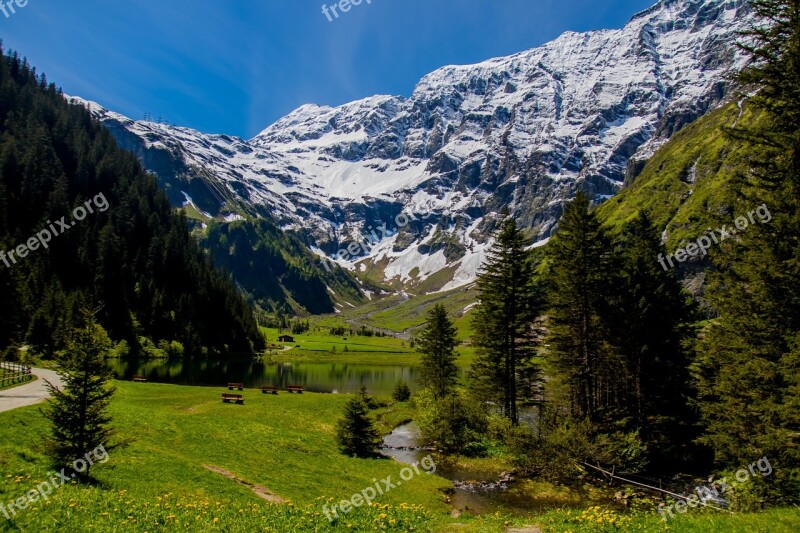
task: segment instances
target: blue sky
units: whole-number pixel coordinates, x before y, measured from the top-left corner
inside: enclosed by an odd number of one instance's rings
[[[138,120],[145,113],[206,132],[252,137],[272,122],[305,103],[336,105],[376,94],[410,95],[418,79],[442,65],[473,63],[535,47],[567,31],[622,27],[633,14],[654,4],[656,0],[373,0],[359,4],[329,23],[320,6],[334,4],[333,0],[31,0],[8,19],[0,12],[0,35],[6,48],[16,49],[68,93],[93,100]]]

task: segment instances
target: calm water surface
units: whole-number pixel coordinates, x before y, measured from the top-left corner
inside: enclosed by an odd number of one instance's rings
[[[242,383],[248,388],[256,388],[265,385],[283,388],[289,385],[301,386],[311,392],[334,393],[356,393],[362,386],[366,386],[369,394],[390,395],[398,381],[405,381],[412,390],[417,390],[418,367],[399,365],[381,365],[338,363],[273,363],[251,358],[235,358],[222,360],[108,360],[107,364],[119,379],[131,379],[134,374],[142,374],[151,382],[203,386],[224,386],[231,382]]]

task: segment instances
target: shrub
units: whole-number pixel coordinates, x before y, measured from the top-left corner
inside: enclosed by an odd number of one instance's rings
[[[415,404],[417,411],[417,422],[425,439],[436,444],[440,451],[444,453],[482,455],[486,447],[482,442],[487,428],[486,414],[478,404],[465,397],[461,391],[451,394],[440,399],[436,399],[432,391],[425,389],[415,395]]]
[[[109,352],[109,358],[120,359],[127,357],[130,353],[130,349],[129,345],[126,340],[120,340]]]
[[[0,360],[12,362],[16,362],[20,360],[20,350],[18,346],[12,345],[3,350],[0,354]]]
[[[727,470],[721,473],[718,478],[727,478],[727,483],[736,488],[726,492],[724,497],[729,501],[733,510],[741,512],[751,512],[760,511],[771,505],[791,506],[797,503],[797,496],[800,492],[800,478],[798,478],[797,471],[793,469],[780,457],[765,457],[750,465],[742,464],[739,470]],[[743,478],[737,477],[743,470],[747,475]],[[749,472],[749,468],[753,468],[753,472]],[[774,466],[780,464],[780,469]]]
[[[570,483],[583,473],[583,463],[597,464],[628,471],[639,471],[644,468],[646,450],[637,432],[625,432],[599,433],[596,427],[587,420],[565,418],[556,423],[552,422],[543,424],[538,436],[529,426],[517,426],[511,432],[508,441],[515,459],[515,465],[526,473],[550,480]]]
[[[167,352],[161,349],[156,347],[154,343],[148,338],[143,336],[138,339],[141,351],[141,352],[146,358],[159,359],[163,359],[167,358]]]
[[[183,357],[185,350],[183,344],[177,341],[173,340],[169,344],[166,351],[169,357],[174,358],[179,358]]]
[[[395,401],[400,402],[405,402],[409,400],[411,396],[410,390],[408,386],[405,382],[399,382],[395,388],[392,396]]]
[[[505,442],[511,434],[514,426],[509,418],[499,413],[491,413],[487,418],[487,434],[490,439],[500,442]]]

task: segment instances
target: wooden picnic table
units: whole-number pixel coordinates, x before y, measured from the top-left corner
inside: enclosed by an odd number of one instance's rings
[[[236,404],[243,405],[244,401],[243,396],[239,394],[235,394],[223,393],[222,398],[223,403],[228,403],[235,402]]]

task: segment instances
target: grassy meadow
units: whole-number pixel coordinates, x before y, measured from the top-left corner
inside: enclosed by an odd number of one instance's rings
[[[335,425],[350,395],[343,394],[263,395],[257,390],[244,390],[245,406],[222,404],[219,395],[226,389],[115,381],[118,391],[111,408],[118,439],[132,439],[128,448],[112,450],[109,462],[92,472],[98,481],[93,486],[67,485],[8,520],[0,513],[0,531],[279,531],[378,531],[501,532],[516,529],[558,533],[680,531],[707,533],[719,531],[774,532],[800,531],[800,510],[776,509],[757,514],[731,515],[696,510],[664,523],[650,502],[626,511],[596,506],[597,501],[609,501],[607,490],[586,498],[587,487],[575,489],[534,481],[521,480],[509,493],[509,498],[523,497],[535,510],[524,516],[502,512],[481,515],[455,511],[449,503],[451,483],[444,478],[423,474],[330,523],[321,506],[339,502],[391,475],[396,480],[403,465],[387,459],[353,459],[339,454],[334,437]],[[269,343],[281,346],[266,357],[273,361],[417,366],[421,358],[410,341],[424,322],[426,310],[436,303],[444,303],[458,328],[460,367],[468,368],[475,353],[468,340],[472,333],[470,310],[477,299],[474,287],[408,298],[394,296],[337,314],[310,318],[310,332],[297,334],[261,327]],[[50,469],[41,444],[49,429],[37,406],[0,414],[0,503],[8,504],[43,481]],[[384,434],[413,418],[413,409],[405,402],[375,411],[377,425]],[[480,459],[457,458],[457,466],[498,476],[513,467],[503,455]],[[357,328],[361,326],[393,332],[398,336],[368,337],[329,334],[332,327]],[[295,338],[293,343],[277,343],[277,337],[286,334]]]
[[[365,364],[382,364],[419,365],[420,355],[412,346],[411,339],[425,323],[427,311],[438,302],[444,304],[458,329],[458,339],[462,343],[457,350],[460,355],[457,365],[468,369],[474,357],[474,349],[468,341],[472,334],[471,311],[477,300],[477,294],[473,286],[445,292],[410,297],[395,295],[378,300],[374,300],[356,308],[345,309],[342,313],[309,318],[311,330],[300,335],[272,328],[261,328],[269,343],[289,349],[285,351],[272,350],[270,356],[275,361],[319,362],[341,362]],[[362,326],[387,333],[385,337],[365,337],[347,334],[342,336],[329,334],[331,328],[338,327],[356,330]],[[277,338],[281,335],[291,335],[296,342],[290,343],[278,343]]]
[[[338,502],[390,475],[397,479],[401,466],[389,460],[352,459],[339,454],[332,433],[348,396],[312,394],[272,396],[251,390],[245,391],[245,405],[222,404],[219,396],[224,389],[116,382],[119,390],[111,408],[119,439],[134,438],[129,447],[111,451],[109,463],[96,467],[97,486],[65,486],[55,491],[48,501],[26,510],[9,522],[0,515],[0,527],[9,530],[85,531],[90,529],[132,531],[185,529],[203,532],[213,527],[225,531],[257,531],[325,530],[330,522],[322,516],[322,504],[332,498]],[[0,414],[0,503],[15,500],[44,480],[49,469],[41,444],[48,428],[37,406]],[[344,518],[360,530],[385,521],[387,528],[401,531],[431,521],[433,516],[447,512],[441,489],[449,485],[444,479],[424,474],[382,496],[375,507],[356,509]],[[258,485],[286,503],[273,505],[256,495],[248,484]],[[217,472],[229,472],[237,481]]]
[[[536,525],[548,531],[665,531],[655,511],[621,515],[603,515],[593,511],[553,511],[530,517],[453,515],[445,500],[448,480],[423,473],[377,498],[371,507],[360,507],[332,523],[323,515],[322,504],[340,501],[390,475],[397,481],[402,465],[387,459],[353,459],[337,453],[333,429],[349,396],[314,394],[272,396],[246,389],[244,406],[220,403],[221,389],[115,381],[118,391],[111,408],[118,439],[133,439],[128,448],[112,450],[108,463],[94,467],[95,486],[67,485],[8,520],[0,514],[0,530],[9,531],[329,531],[504,531],[506,527]],[[49,429],[37,406],[0,413],[0,502],[7,504],[45,480],[51,468],[43,454],[42,440]],[[733,516],[685,514],[668,525],[671,531],[719,531],[721,526],[733,531],[793,531],[800,527],[800,511],[776,510],[762,515]],[[383,432],[411,416],[406,403],[387,407],[378,415]]]

